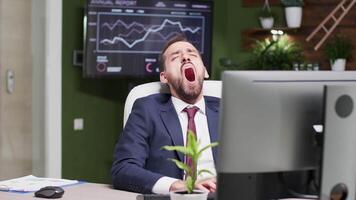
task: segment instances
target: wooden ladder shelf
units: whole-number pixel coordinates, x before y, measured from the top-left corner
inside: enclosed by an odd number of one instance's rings
[[[341,21],[345,15],[349,12],[356,2],[356,0],[342,0],[334,9],[318,26],[307,38],[306,41],[308,41],[308,42],[320,31],[325,34],[319,42],[315,45],[314,50],[318,50],[325,41],[330,35],[332,32]],[[331,21],[331,27],[327,27],[326,24]],[[339,12],[340,13],[341,11],[341,14],[337,16],[335,15]]]

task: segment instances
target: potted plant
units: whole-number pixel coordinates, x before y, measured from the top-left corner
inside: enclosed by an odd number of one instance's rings
[[[325,55],[329,58],[331,66],[332,71],[344,71],[345,69],[346,63],[346,59],[348,59],[351,55],[352,47],[352,43],[349,38],[339,35],[337,35],[331,39],[325,46],[324,51]]]
[[[282,5],[285,7],[285,14],[287,26],[291,28],[298,28],[301,26],[302,18],[302,6],[304,5],[303,0],[281,0]]]
[[[195,184],[198,176],[203,173],[212,173],[208,170],[204,169],[197,171],[197,163],[202,154],[202,152],[209,148],[217,146],[219,144],[216,142],[212,143],[200,149],[199,148],[199,143],[196,139],[195,135],[192,131],[188,131],[188,138],[186,146],[163,146],[162,148],[169,151],[177,151],[183,153],[187,157],[191,159],[192,163],[190,166],[176,159],[169,159],[176,164],[178,168],[184,170],[186,178],[185,179],[185,183],[187,190],[185,191],[174,191],[170,193],[171,200],[193,199],[196,200],[206,200],[208,193],[205,191],[198,190],[194,190]]]
[[[258,14],[261,26],[263,27],[261,28],[267,29],[271,29],[273,27],[274,21],[274,15],[270,9],[262,9]]]
[[[298,43],[289,39],[287,36],[282,36],[276,40],[267,39],[261,40],[256,40],[252,47],[252,57],[245,63],[239,65],[239,69],[246,70],[293,70],[293,64],[297,63],[301,63],[304,61],[304,57],[302,51],[301,45]]]
[[[273,27],[274,21],[274,15],[271,10],[268,0],[265,0],[264,4],[261,11],[257,14],[259,14],[260,25],[261,23],[262,28],[267,29],[271,29]]]

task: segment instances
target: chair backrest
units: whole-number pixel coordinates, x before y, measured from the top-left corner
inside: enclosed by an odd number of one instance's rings
[[[132,107],[136,99],[147,96],[152,94],[161,93],[170,93],[168,86],[168,85],[160,83],[161,82],[149,82],[151,83],[147,83],[139,85],[133,88],[129,93],[126,99],[124,108],[123,125],[124,127],[125,125],[127,120],[131,112]],[[203,94],[206,96],[211,96],[221,98],[222,81],[209,80],[205,80],[204,82],[203,89]]]

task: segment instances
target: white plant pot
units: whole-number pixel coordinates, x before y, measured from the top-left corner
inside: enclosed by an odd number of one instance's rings
[[[260,23],[262,27],[262,28],[266,29],[270,29],[272,28],[274,23],[274,19],[273,17],[269,17],[265,18],[266,17],[260,17],[259,20],[260,18]]]
[[[285,7],[285,14],[287,26],[290,28],[299,28],[301,26],[302,18],[302,7]]]
[[[181,194],[182,191],[178,191],[170,192],[170,199],[173,200],[207,200],[208,194],[208,192],[206,191],[199,190],[195,190],[193,191],[198,193],[188,194]]]
[[[331,67],[332,71],[345,71],[346,61],[346,59],[337,59],[333,62],[330,60]]]

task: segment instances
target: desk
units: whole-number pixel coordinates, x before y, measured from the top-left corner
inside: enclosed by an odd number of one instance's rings
[[[72,186],[64,187],[65,192],[63,196],[60,200],[116,200],[120,199],[125,200],[136,200],[137,193],[128,192],[114,189],[109,185],[102,184],[88,183],[85,183]],[[34,193],[30,193],[20,194],[9,192],[0,192],[0,199],[3,200],[41,200],[45,200],[42,198],[38,198],[34,197]]]

